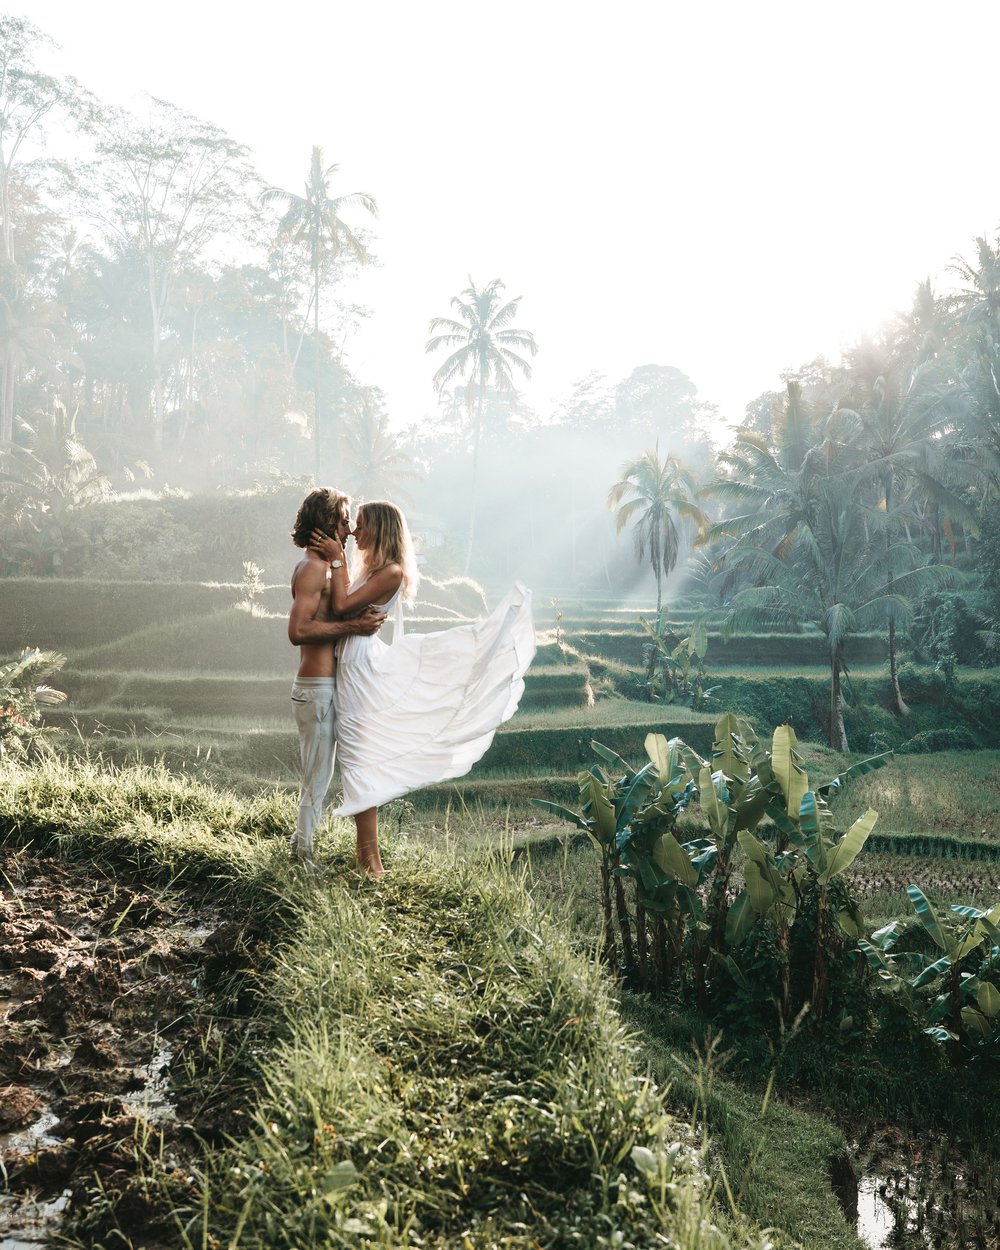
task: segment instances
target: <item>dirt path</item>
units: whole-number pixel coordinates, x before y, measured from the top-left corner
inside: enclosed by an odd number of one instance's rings
[[[94,1219],[93,1233],[115,1226],[143,1247],[173,1243],[176,1235],[161,1191],[146,1184],[136,1155],[160,1156],[181,1185],[200,1138],[237,1131],[246,1087],[235,1079],[227,1101],[221,1082],[206,1079],[227,1035],[239,1030],[245,1044],[248,1020],[234,1000],[232,974],[253,965],[252,941],[237,918],[176,893],[156,895],[134,882],[102,875],[94,868],[0,848],[0,1152],[7,1192],[0,1197],[0,1240],[5,1250],[34,1247],[70,1215]],[[99,1187],[110,1201],[92,1202]]]

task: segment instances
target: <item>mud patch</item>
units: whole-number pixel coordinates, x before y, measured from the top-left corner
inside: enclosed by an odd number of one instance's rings
[[[101,874],[93,867],[0,848],[0,1136],[0,1155],[7,1192],[0,1198],[0,1240],[4,1247],[35,1246],[63,1225],[86,1228],[94,1236],[114,1228],[125,1245],[170,1244],[175,1233],[163,1184],[150,1184],[150,1171],[182,1181],[205,1140],[237,1133],[246,1109],[254,1057],[264,1046],[249,987],[268,953],[260,938],[231,909],[175,892],[157,895],[136,881]]]

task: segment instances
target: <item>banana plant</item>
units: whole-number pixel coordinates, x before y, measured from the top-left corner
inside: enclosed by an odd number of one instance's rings
[[[60,654],[35,648],[24,648],[16,659],[0,663],[0,759],[6,754],[24,756],[48,732],[41,724],[42,708],[60,704],[66,700],[66,694],[41,683],[65,664],[67,658]]]
[[[858,762],[826,784],[812,789],[793,729],[786,725],[774,729],[769,754],[737,718],[724,718],[719,722],[713,757],[731,770],[728,833],[723,854],[729,860],[733,835],[746,858],[744,868],[745,887],[727,911],[724,933],[725,943],[732,951],[760,920],[774,926],[779,954],[781,1014],[786,1018],[790,1012],[789,959],[790,933],[804,897],[816,897],[817,928],[813,959],[812,1007],[820,1020],[825,1012],[827,993],[827,952],[831,939],[829,900],[831,883],[854,863],[878,817],[871,809],[840,836],[827,797],[840,792],[849,779],[885,765],[889,753]],[[851,898],[835,915],[842,936],[855,940],[863,930],[863,919]],[[775,828],[774,849],[754,832],[766,816]],[[709,821],[714,802],[709,796]],[[722,889],[720,908],[728,892]],[[722,960],[732,972],[732,961]]]
[[[817,790],[811,790],[793,731],[785,725],[774,731],[769,751],[742,719],[727,713],[717,722],[711,760],[707,762],[681,740],[650,733],[644,743],[648,762],[637,771],[609,748],[591,743],[603,763],[579,775],[581,809],[577,812],[542,799],[534,803],[583,830],[600,853],[605,956],[617,972],[614,918],[616,911],[626,968],[638,966],[640,979],[647,982],[647,914],[654,916],[654,957],[659,984],[689,980],[701,1001],[711,956],[737,974],[731,954],[757,922],[774,924],[782,954],[781,999],[783,1015],[789,1010],[788,952],[790,931],[805,891],[818,888],[821,907],[825,906],[828,886],[854,862],[874,824],[875,813],[867,813],[842,838],[836,831],[826,795],[838,792],[848,777],[881,766],[886,756],[860,763]],[[704,836],[685,839],[677,831],[678,818],[696,802],[707,825]],[[841,929],[856,936],[862,920],[853,905],[837,914]],[[636,949],[622,882],[630,877],[635,885]],[[745,887],[730,906],[731,882],[740,855],[743,859]],[[820,961],[814,982],[821,996],[825,991],[825,964]],[[761,828],[766,819],[775,828],[773,844]]]
[[[957,1049],[963,1043],[974,1052],[1000,1055],[1000,903],[989,910],[954,904],[943,915],[915,883],[906,888],[917,921],[940,954],[930,955],[912,950],[896,950],[899,940],[912,926],[897,920],[858,942],[885,993],[918,1022],[924,1033],[941,1043]]]
[[[663,689],[662,700],[669,704],[683,698],[696,712],[714,694],[716,687],[705,688],[705,657],[708,645],[708,634],[704,622],[695,622],[687,636],[681,637],[668,625],[661,626],[659,617],[655,628],[642,616],[639,620],[651,640],[642,647],[647,656],[647,669],[644,687],[651,700],[656,698],[656,678],[659,671]],[[674,637],[680,640],[672,645]]]

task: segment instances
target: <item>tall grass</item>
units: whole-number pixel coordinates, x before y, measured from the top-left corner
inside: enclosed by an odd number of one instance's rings
[[[0,769],[0,837],[5,843],[73,857],[86,857],[112,868],[121,865],[157,881],[172,880],[184,873],[186,879],[247,895],[258,892],[277,898],[285,891],[288,868],[283,843],[294,823],[295,799],[289,794],[267,790],[245,798],[168,771],[162,764],[109,764],[105,759],[49,759],[31,766],[7,761]]]
[[[635,1046],[623,1029],[596,968],[570,951],[566,936],[546,922],[531,904],[518,875],[496,860],[478,868],[413,848],[395,854],[393,872],[378,889],[316,891],[302,911],[299,939],[274,972],[286,1022],[286,1038],[264,1067],[265,1094],[252,1135],[205,1174],[211,1232],[227,1244],[243,1247],[312,1247],[356,1244],[359,1235],[375,1245],[488,1246],[663,1244],[722,1247],[727,1240],[710,1226],[689,1134],[667,1114],[653,1086],[636,1072]],[[188,1229],[203,1228],[204,1211],[190,1211]]]
[[[288,864],[284,841],[294,813],[290,797],[266,794],[249,803],[148,766],[106,772],[93,761],[53,762],[34,768],[0,768],[0,836],[12,844],[91,859],[154,879],[211,886],[255,909],[266,903],[281,918],[278,942],[256,985],[256,1010],[273,1019],[274,1047],[260,1058],[257,1105],[248,1108],[249,1130],[222,1151],[206,1149],[201,1167],[178,1177],[164,1160],[148,1159],[149,1182],[173,1208],[178,1246],[243,1250],[371,1245],[471,1248],[491,1247],[672,1245],[687,1250],[723,1249],[734,1242],[713,1224],[710,1197],[691,1134],[669,1114],[655,1085],[648,1080],[595,961],[572,949],[572,937],[542,914],[527,892],[522,872],[501,854],[482,862],[389,838],[390,876],[377,884],[351,871],[349,831],[322,841],[323,875],[310,878]],[[111,1200],[104,1220],[82,1211],[78,1244],[96,1248],[88,1231],[116,1218]],[[736,1236],[741,1245],[759,1244],[744,1227]],[[129,1244],[126,1230],[105,1244]]]

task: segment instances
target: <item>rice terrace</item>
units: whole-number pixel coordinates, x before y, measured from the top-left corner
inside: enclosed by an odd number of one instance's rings
[[[1000,236],[958,237],[937,278],[908,284],[906,310],[793,368],[797,329],[773,303],[719,326],[700,389],[674,361],[697,359],[684,327],[704,310],[682,262],[710,209],[641,179],[630,230],[615,226],[613,287],[588,233],[569,282],[548,286],[580,216],[546,217],[554,183],[537,195],[545,265],[511,209],[497,222],[498,162],[526,181],[532,147],[487,159],[466,118],[403,195],[395,179],[446,114],[439,96],[468,50],[445,40],[419,77],[399,47],[420,49],[444,18],[392,3],[393,41],[366,12],[349,14],[335,83],[316,47],[334,38],[329,14],[298,50],[304,117],[275,85],[285,167],[258,112],[261,75],[218,42],[223,17],[208,5],[190,73],[210,54],[261,152],[155,93],[126,108],[93,93],[118,81],[68,7],[51,18],[68,57],[27,17],[0,18],[0,1250],[298,1250],[396,1246],[427,1250],[1000,1250]],[[714,66],[716,32],[640,3],[618,17],[639,67],[662,45]],[[508,84],[513,65],[569,162],[577,126],[612,165],[630,146],[543,110],[529,53],[482,37],[482,78]],[[650,111],[618,112],[635,83],[581,84],[550,13],[538,11],[537,45],[580,110],[603,91],[620,139]],[[347,83],[357,86],[360,144],[347,137],[343,170],[310,137],[324,128],[319,75],[348,125]],[[409,105],[391,112],[411,148],[366,128],[396,75]],[[765,3],[748,45],[776,75],[780,24]],[[456,197],[415,243],[416,181]],[[596,60],[620,38],[581,7],[573,34]],[[683,201],[669,248],[644,215],[649,200]],[[524,257],[524,296],[509,294],[491,259],[510,226],[505,265]],[[161,21],[148,63],[173,80],[177,36]],[[772,276],[791,283],[803,260],[767,233]],[[594,371],[595,341],[574,319],[583,303],[599,324],[610,375]],[[800,294],[786,301],[820,345],[829,328]],[[661,323],[642,301],[651,285],[687,307]],[[387,197],[351,189],[355,163],[386,181]],[[509,128],[506,88],[481,108]],[[738,364],[745,333],[768,380]],[[749,181],[747,201],[774,200],[773,180]],[[755,247],[732,244],[732,286]],[[114,21],[122,69],[136,35]],[[290,32],[276,21],[266,36],[288,58]],[[756,118],[758,74],[738,99]],[[263,58],[264,24],[241,35]],[[841,71],[817,49],[816,79]],[[640,312],[664,333],[647,345]]]

